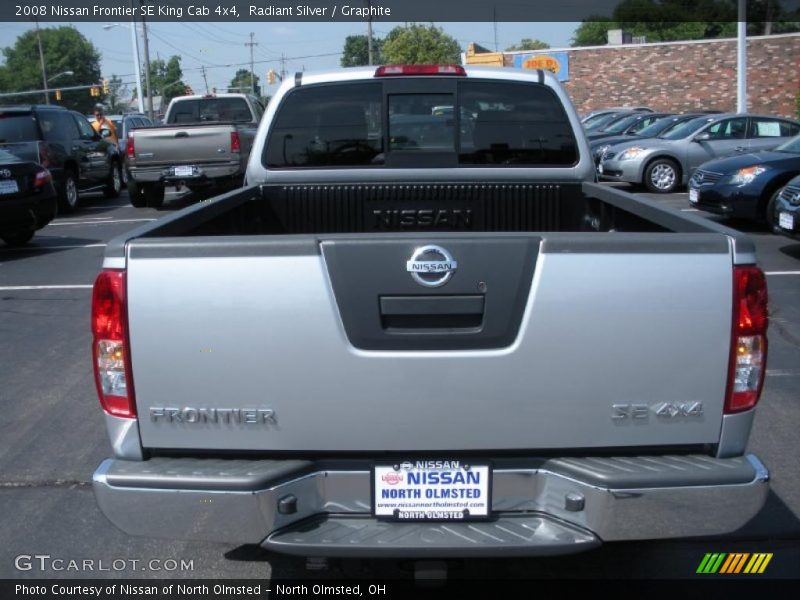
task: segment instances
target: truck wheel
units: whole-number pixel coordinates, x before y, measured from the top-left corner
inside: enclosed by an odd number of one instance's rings
[[[148,207],[157,209],[162,207],[165,194],[165,189],[163,185],[159,184],[147,184],[143,186],[144,198]]]
[[[76,175],[71,170],[66,170],[64,176],[64,180],[59,190],[59,208],[65,213],[70,213],[75,211],[79,202],[79,195]]]
[[[644,184],[650,192],[657,193],[671,193],[678,187],[679,181],[679,169],[677,165],[672,159],[661,158],[655,160],[649,164],[645,171],[644,178]]]
[[[108,181],[104,189],[104,196],[109,199],[116,198],[120,195],[123,181],[121,168],[118,162],[112,162],[112,166]]]
[[[144,197],[143,186],[132,179],[129,179],[128,186],[128,192],[130,200],[132,206],[138,208],[143,208],[147,206],[146,198]]]
[[[18,246],[22,246],[28,243],[33,237],[36,230],[25,230],[23,231],[11,232],[0,235],[0,239],[4,241],[6,245],[14,247]]]

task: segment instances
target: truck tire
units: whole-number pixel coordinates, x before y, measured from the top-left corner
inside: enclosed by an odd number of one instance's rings
[[[28,243],[34,237],[35,230],[22,230],[24,231],[8,232],[0,235],[0,239],[4,241],[6,245],[13,247],[22,246]]]
[[[59,189],[59,194],[58,201],[60,210],[66,213],[71,213],[75,211],[79,203],[79,196],[77,178],[74,171],[67,169],[64,173],[64,179]]]
[[[666,158],[658,158],[649,164],[645,170],[644,177],[644,184],[651,193],[671,193],[678,187],[680,180],[680,171],[678,166],[673,160]]]
[[[128,185],[128,192],[131,205],[137,208],[143,208],[148,205],[144,196],[143,187],[134,180],[129,178]]]
[[[104,196],[109,199],[117,198],[120,195],[123,183],[123,179],[120,164],[116,161],[111,162],[111,172],[104,190]]]
[[[162,184],[145,184],[143,187],[144,198],[148,207],[158,209],[162,207],[166,190]]]

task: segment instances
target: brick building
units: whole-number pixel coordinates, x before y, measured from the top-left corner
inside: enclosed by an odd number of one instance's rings
[[[486,53],[472,44],[466,54],[466,63],[513,66],[515,55],[543,55],[562,53],[568,56],[569,78],[563,83],[578,111],[583,112],[607,106],[646,105],[658,111],[681,112],[702,109],[714,109],[728,112],[736,110],[736,39],[613,45],[520,52]],[[800,33],[747,38],[748,73],[747,77],[748,111],[798,118],[797,98],[800,93]]]

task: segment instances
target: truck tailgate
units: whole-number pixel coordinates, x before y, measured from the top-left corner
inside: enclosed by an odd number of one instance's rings
[[[128,301],[134,386],[143,447],[159,448],[325,451],[359,451],[618,448],[715,443],[719,440],[731,337],[732,256],[728,237],[717,234],[545,234],[492,235],[406,234],[381,238],[370,236],[134,239],[128,246]],[[460,265],[450,285],[430,291],[414,282],[405,267],[416,248],[432,242],[450,250]]]
[[[221,124],[195,125],[164,127],[142,130],[137,130],[132,133],[135,143],[135,165],[139,167],[155,164],[173,165],[218,162],[228,162],[239,159],[239,153],[231,153],[231,133],[235,131],[234,126]]]

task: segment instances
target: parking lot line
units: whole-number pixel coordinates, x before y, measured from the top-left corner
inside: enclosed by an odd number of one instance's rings
[[[148,222],[156,220],[155,218],[125,219],[113,220],[102,218],[98,218],[95,220],[71,221],[54,221],[49,224],[51,226],[78,225],[100,225],[120,223],[145,222]]]
[[[800,275],[800,271],[766,271],[765,274],[769,276],[783,276]]]
[[[88,284],[86,285],[55,285],[33,286],[6,286],[0,287],[0,291],[38,290],[51,290],[74,289],[92,289],[93,285]]]
[[[690,208],[686,208],[682,209],[679,209],[683,212],[702,212],[698,209]]]

